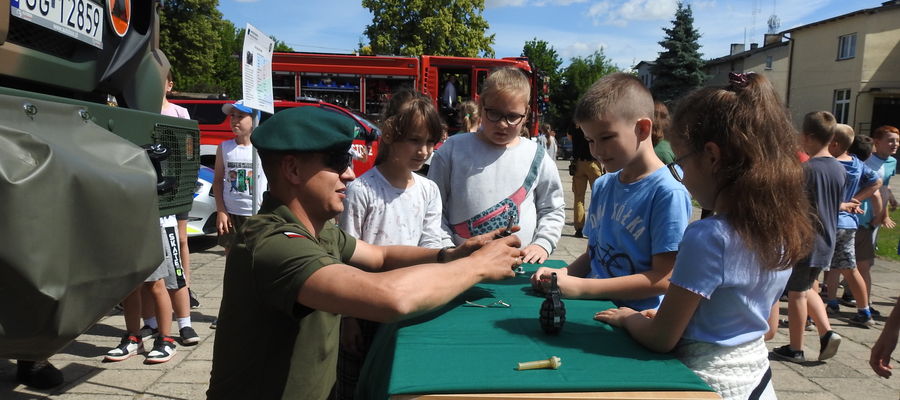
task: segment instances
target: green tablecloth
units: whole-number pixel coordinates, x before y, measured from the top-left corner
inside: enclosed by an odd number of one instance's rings
[[[595,312],[613,307],[612,302],[592,300],[564,300],[568,318],[560,334],[555,336],[545,334],[540,327],[538,317],[543,297],[534,293],[527,279],[538,266],[526,265],[528,273],[506,281],[473,287],[442,309],[417,319],[383,326],[376,337],[360,379],[359,394],[367,399],[382,399],[397,394],[603,391],[711,391],[709,387],[679,361],[668,355],[653,353],[632,340],[625,331],[591,319]],[[563,366],[557,370],[514,370],[518,362],[546,359],[552,356],[561,357]],[[478,308],[464,305],[466,300],[486,305],[501,299],[512,306],[508,308]],[[544,265],[561,268],[566,263],[551,260]]]

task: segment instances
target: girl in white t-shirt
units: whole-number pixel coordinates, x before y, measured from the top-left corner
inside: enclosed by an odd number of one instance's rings
[[[347,186],[344,210],[339,217],[339,227],[352,236],[371,244],[382,245],[402,245],[438,248],[453,246],[453,242],[441,227],[442,207],[440,193],[435,183],[416,173],[431,155],[445,128],[440,116],[429,98],[419,93],[405,90],[394,95],[386,113],[375,166]],[[344,317],[341,326],[341,342],[338,370],[337,399],[353,395],[360,370],[378,327],[378,323]]]
[[[405,245],[437,248],[452,246],[451,240],[441,227],[442,206],[440,194],[436,185],[431,181],[415,173],[431,155],[435,144],[440,138],[444,128],[440,115],[426,96],[414,92],[394,95],[402,104],[389,107],[396,114],[386,116],[383,126],[376,166],[348,185],[345,202],[345,209],[339,217],[339,226],[349,234],[371,244],[382,245]]]
[[[715,210],[716,216],[691,223],[684,233],[668,289],[659,309],[637,312],[629,308],[609,309],[596,314],[595,319],[625,328],[635,340],[654,351],[673,353],[725,399],[774,398],[767,349],[763,341],[771,308],[777,302],[790,274],[790,267],[808,254],[813,235],[808,202],[805,197],[803,171],[796,154],[795,134],[788,116],[772,85],[761,74],[732,74],[730,85],[724,88],[704,88],[692,93],[680,101],[669,136],[676,158],[668,167],[675,178],[683,183],[702,208]]]

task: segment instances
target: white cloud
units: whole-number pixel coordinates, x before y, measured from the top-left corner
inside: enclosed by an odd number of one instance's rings
[[[529,2],[526,0],[485,0],[485,8],[519,7],[529,5],[540,7],[547,6],[568,6],[572,4],[587,2],[589,0],[536,0]]]
[[[534,2],[534,6],[567,6],[578,3],[584,3],[588,0],[539,0]]]
[[[527,0],[485,0],[485,8],[492,8],[513,7],[517,7],[524,6]]]
[[[622,3],[616,4],[609,0],[605,0],[592,4],[588,10],[588,16],[593,19],[595,25],[627,26],[630,21],[645,21],[664,20],[672,17],[676,9],[676,0],[628,0]]]

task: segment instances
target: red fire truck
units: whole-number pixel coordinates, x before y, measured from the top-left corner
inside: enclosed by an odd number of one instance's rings
[[[477,100],[484,80],[494,68],[509,66],[521,69],[532,82],[531,110],[527,128],[532,136],[536,135],[542,115],[542,103],[547,101],[547,84],[543,74],[533,69],[526,57],[510,57],[499,59],[453,57],[423,55],[418,57],[370,56],[295,52],[287,53],[275,52],[273,58],[273,76],[274,96],[276,100],[292,100],[309,97],[316,98],[360,112],[378,121],[392,93],[403,87],[413,88],[431,97],[438,108],[446,117],[451,132],[455,132],[458,124],[452,110],[442,108],[439,98],[450,75],[457,78],[458,101]]]

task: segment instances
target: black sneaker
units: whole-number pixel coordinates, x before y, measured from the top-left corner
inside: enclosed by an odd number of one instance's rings
[[[200,342],[200,338],[195,331],[191,326],[187,326],[180,329],[180,335],[182,344],[187,345],[191,345],[196,344]]]
[[[216,329],[217,327],[218,319],[215,319],[210,325],[210,329]]]
[[[870,313],[872,317],[880,317],[881,315],[881,313],[872,307],[871,303],[869,306]]]
[[[191,309],[195,309],[200,307],[200,304],[199,300],[189,287],[189,297],[190,307]]]
[[[584,238],[583,233],[581,229],[576,229],[574,235],[572,235],[576,238]]]
[[[849,323],[856,326],[868,328],[874,326],[875,324],[874,320],[871,315],[869,315],[859,312],[856,313],[856,314],[848,319]]]
[[[792,350],[788,344],[783,346],[779,347],[772,350],[772,354],[779,359],[796,363],[802,363],[806,361],[803,350],[798,351]]]
[[[176,346],[175,341],[172,337],[166,336],[159,336],[154,341],[153,349],[149,352],[145,361],[147,363],[163,363],[168,361],[176,354]]]
[[[33,361],[17,360],[17,381],[32,388],[43,390],[52,388],[61,385],[64,381],[63,376],[61,371],[47,361]]]
[[[840,303],[845,306],[847,307],[851,307],[855,308],[856,306],[856,302],[851,292],[845,290],[842,295],[840,299]]]
[[[141,337],[125,334],[117,347],[109,351],[105,357],[105,360],[113,362],[126,360],[132,356],[144,352],[144,347]]]
[[[840,344],[842,339],[840,335],[833,331],[829,331],[820,338],[820,352],[818,358],[819,361],[823,361],[827,359],[832,358],[836,353]]]
[[[826,311],[829,316],[834,316],[838,315],[840,311],[840,307],[838,302],[834,301],[836,302],[832,303],[830,302],[826,303]]]
[[[148,339],[152,337],[154,338],[158,336],[159,334],[158,328],[152,328],[148,325],[144,325],[139,331],[139,337],[143,339],[144,340]]]

